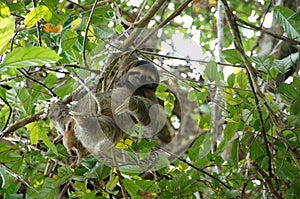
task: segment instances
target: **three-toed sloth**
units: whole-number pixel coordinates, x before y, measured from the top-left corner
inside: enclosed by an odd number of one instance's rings
[[[111,92],[99,93],[95,94],[97,101],[88,94],[76,103],[74,107],[69,108],[65,105],[61,103],[56,103],[51,106],[49,117],[52,122],[59,132],[63,133],[63,143],[68,151],[72,150],[76,152],[78,157],[77,165],[89,153],[94,154],[98,154],[114,146],[134,124],[138,123],[143,126],[153,129],[153,132],[159,131],[164,125],[161,121],[155,122],[154,119],[158,120],[157,114],[164,115],[161,107],[157,109],[152,107],[159,107],[158,101],[155,95],[155,91],[160,80],[158,72],[155,66],[150,62],[143,60],[134,60],[131,64],[131,69],[124,75],[120,79],[116,84],[115,88]],[[128,122],[128,115],[131,120]],[[101,110],[97,110],[100,106]],[[149,131],[147,136],[150,136]]]

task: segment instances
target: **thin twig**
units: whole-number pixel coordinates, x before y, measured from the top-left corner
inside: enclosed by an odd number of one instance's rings
[[[14,41],[19,32],[19,30],[21,29],[17,28],[16,31],[15,31],[10,43],[10,51],[13,51]],[[21,20],[19,20],[20,21],[16,23],[16,24],[20,24],[18,23],[21,22]]]
[[[126,26],[131,27],[135,26],[134,25],[133,23],[128,21],[124,18],[122,16],[120,12],[120,10],[116,3],[115,2],[112,4],[115,11],[115,14],[117,18],[121,20],[121,22],[123,22]]]
[[[120,170],[118,169],[116,169],[116,172],[119,179],[119,183],[121,188],[122,194],[125,199],[128,199],[128,197],[126,193],[126,189],[123,182]]]
[[[259,21],[261,17],[262,16],[263,16],[263,19],[261,23],[260,24],[260,28],[262,28],[264,22],[267,14],[269,11],[273,3],[273,0],[270,0],[270,1],[267,7],[263,13],[263,15],[261,15],[257,18],[257,21]]]
[[[88,71],[99,75],[100,73],[100,71],[95,69],[92,69],[76,65],[77,64],[67,64],[63,65],[63,67],[67,67],[78,68],[79,69]]]
[[[34,191],[39,194],[40,193],[37,189],[32,186],[25,180],[19,175],[13,171],[3,163],[1,162],[0,161],[0,166],[9,174],[22,183],[26,186]]]
[[[98,8],[111,3],[117,0],[104,0],[98,3],[97,4],[95,7]],[[83,10],[87,11],[90,10],[93,6],[87,6],[83,8],[85,9]]]
[[[64,194],[67,190],[70,185],[70,182],[69,182],[65,184],[64,184],[63,188],[60,192],[58,197],[56,198],[60,199],[65,197],[63,197]]]
[[[143,1],[143,2],[140,6],[138,10],[139,10],[138,14],[136,16],[135,21],[134,19],[134,24],[137,24],[139,20],[138,20],[140,17],[144,8],[145,8],[147,1]]]
[[[186,58],[181,57],[177,57],[173,56],[160,54],[148,51],[142,50],[138,50],[144,54],[146,54],[159,57],[171,59],[181,60],[191,62],[196,62],[206,64],[207,64],[211,61],[207,61],[201,60],[193,59],[185,57]],[[245,66],[233,64],[221,62],[215,62],[216,64],[224,66],[236,67],[241,68],[245,68]]]
[[[9,123],[12,113],[12,111],[13,111],[11,106],[10,105],[4,98],[0,96],[0,98],[9,108],[9,112],[8,117],[2,129],[2,131],[6,129]]]
[[[24,76],[19,74],[14,76],[13,76],[6,78],[5,78],[1,80],[0,79],[0,83],[5,82],[11,81],[17,79],[25,77]],[[28,76],[29,75],[40,72],[41,71],[34,71],[30,72],[27,72]]]
[[[298,41],[294,39],[287,37],[286,36],[277,34],[267,30],[261,27],[256,26],[252,24],[241,19],[235,15],[234,16],[235,20],[247,26],[247,27],[240,25],[238,26],[241,26],[245,28],[251,28],[255,30],[260,31],[267,34],[272,36],[277,39],[282,40],[283,40],[292,44],[299,45],[300,45],[300,41]]]
[[[92,8],[90,15],[88,19],[87,25],[85,31],[85,33],[83,41],[82,53],[82,57],[84,64],[86,68],[90,68],[89,67],[87,63],[86,56],[86,46],[87,40],[89,29],[93,15],[97,4],[98,0],[95,0],[95,1]]]
[[[271,192],[276,198],[281,199],[283,198],[279,195],[279,194],[275,189],[272,183],[272,180],[271,179],[264,171],[255,161],[251,161],[251,164],[255,167],[258,172],[263,178],[265,180],[263,180],[266,184]]]
[[[234,36],[235,42],[234,42],[237,49],[240,53],[245,63],[247,75],[248,75],[249,82],[252,92],[254,96],[256,106],[259,116],[259,117],[261,128],[263,138],[267,156],[268,156],[268,170],[270,177],[274,177],[273,173],[272,164],[272,155],[270,151],[267,137],[267,133],[265,130],[265,123],[263,117],[263,115],[258,97],[258,94],[265,102],[265,98],[264,95],[260,94],[260,90],[259,86],[254,83],[257,82],[255,73],[256,73],[254,68],[252,66],[245,54],[240,34],[238,30],[238,27],[231,11],[228,5],[225,4],[227,0],[223,0],[223,2],[226,8],[226,12],[227,20],[229,21],[229,25],[231,29]]]
[[[40,82],[37,80],[33,78],[27,74],[25,74],[27,73],[21,70],[23,69],[16,69],[21,73],[27,78],[38,84],[42,86],[49,92],[52,97],[57,97],[56,93],[53,92],[48,86],[41,82]]]
[[[171,152],[164,149],[163,147],[156,145],[157,148],[167,153],[171,156],[185,163],[196,170],[199,171],[213,179],[217,181],[225,187],[230,190],[232,189],[232,187],[226,184],[222,181],[216,177],[204,170],[196,166],[184,159],[175,154],[174,154]]]

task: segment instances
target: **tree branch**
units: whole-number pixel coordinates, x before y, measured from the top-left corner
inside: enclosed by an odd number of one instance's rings
[[[267,30],[262,27],[259,27],[252,24],[241,19],[237,16],[232,14],[235,20],[255,30],[260,31],[264,33],[272,36],[277,39],[282,40],[283,40],[292,44],[299,45],[300,45],[300,41],[298,41],[294,39],[287,37],[286,36],[277,34]],[[242,26],[242,27],[247,28],[247,27]]]
[[[16,122],[0,133],[0,139],[1,139],[6,136],[12,132],[13,132],[29,123],[40,120],[42,115],[44,114],[44,111],[40,111],[36,113],[28,116],[28,117],[25,118]]]

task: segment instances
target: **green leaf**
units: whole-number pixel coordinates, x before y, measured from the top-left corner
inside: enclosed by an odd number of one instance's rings
[[[147,192],[152,193],[157,193],[159,191],[159,187],[158,186],[154,181],[150,180],[138,180],[137,179],[136,184],[140,186],[138,187],[143,187],[141,188],[147,187]]]
[[[291,84],[283,83],[281,83],[278,88],[278,91],[283,94],[292,99],[296,99],[298,97],[299,93],[298,91],[297,93],[297,89],[296,91]]]
[[[243,70],[240,70],[238,74],[237,75],[237,82],[240,88],[242,89],[246,89],[248,84],[248,78],[246,74]]]
[[[20,87],[15,89],[18,93],[18,97],[20,100],[21,104],[26,112],[28,114],[32,114],[34,110],[35,105],[34,104],[35,100],[25,87]]]
[[[297,198],[297,194],[299,197],[300,193],[300,188],[299,190],[300,184],[300,180],[298,179],[299,180],[294,180],[296,181],[292,184],[291,184],[290,188],[286,191],[285,195],[285,199],[294,199],[296,195]]]
[[[297,32],[297,29],[292,25],[294,25],[289,19],[294,13],[295,12],[286,7],[280,6],[276,6],[274,10],[274,13],[279,23],[283,28],[284,30],[288,35],[290,37],[299,41],[300,41],[299,32]]]
[[[198,93],[199,92],[195,90],[191,90],[188,94],[188,99],[191,101],[196,101],[197,99]]]
[[[300,28],[299,24],[300,18],[300,12],[296,12],[296,13],[289,17],[289,21],[291,24],[295,29],[299,34],[300,32]]]
[[[40,130],[39,126],[34,123],[30,123],[26,125],[27,130],[28,129],[30,137],[30,140],[31,144],[36,145],[38,143],[39,137],[39,132]]]
[[[225,50],[222,52],[222,56],[223,55],[225,60],[232,64],[244,64],[243,60],[239,53],[236,49],[227,49],[229,50]]]
[[[284,74],[284,73],[288,72],[291,67],[295,64],[299,57],[299,53],[298,52],[296,53],[290,54],[290,55],[283,59],[279,60],[275,60],[272,66],[273,66],[274,69],[280,73]]]
[[[75,44],[78,39],[78,35],[77,35],[76,31],[69,29],[67,29],[62,36],[61,41],[61,46],[63,50],[67,50],[71,48]]]
[[[231,153],[233,164],[234,162],[235,167],[238,167],[239,158],[238,153],[239,155],[239,142],[238,144],[239,138],[236,138],[232,143],[232,155]]]
[[[53,199],[58,198],[59,187],[55,186],[54,185],[53,179],[49,178],[46,178],[44,183],[41,189],[40,188],[40,193],[38,193],[32,190],[33,189],[28,189],[26,192],[26,198],[29,199],[43,198],[44,199]]]
[[[69,80],[59,87],[55,91],[58,96],[62,98],[71,93],[73,92],[71,91],[75,91],[74,90],[78,85],[74,79],[69,79]]]
[[[216,63],[214,62],[209,62],[206,67],[204,72],[210,82],[218,81],[220,80],[220,76],[218,72],[218,67]]]
[[[164,101],[164,109],[169,116],[172,114],[172,111],[174,107],[175,97],[173,94],[168,92],[166,97],[166,101]]]
[[[246,109],[245,109],[243,110],[242,111],[242,116],[243,120],[246,124],[250,124],[249,123],[253,118],[252,112],[250,110]]]
[[[123,25],[119,24],[115,27],[115,29],[118,34],[122,33],[123,29]]]
[[[205,134],[200,135],[199,138],[198,137],[196,141],[194,141],[194,142],[190,148],[189,148],[188,152],[189,156],[191,159],[191,160],[195,160],[199,155],[199,154],[201,150],[202,156],[206,156],[204,155],[208,154],[202,151],[206,149],[204,145],[205,145],[204,141],[208,141],[207,138],[208,137],[213,137],[208,135],[210,134],[203,133]],[[208,148],[208,152],[209,152],[210,148],[209,146]],[[210,144],[212,142],[208,142],[210,146]]]
[[[15,17],[8,17],[10,18],[5,18],[1,19],[0,17],[0,50],[0,56],[6,50],[7,46],[8,43],[10,39],[11,39],[15,29]]]
[[[300,115],[300,96],[298,96],[294,103],[291,105],[290,110],[291,114],[294,115]]]
[[[18,48],[7,54],[7,55],[4,61],[0,66],[3,67],[18,68],[26,66],[40,66],[45,64],[54,63],[61,59],[56,53],[56,52],[48,48],[42,47],[21,47],[23,48]]]
[[[237,131],[239,127],[239,122],[228,122],[224,130],[224,136],[225,140],[229,140],[234,136]]]
[[[126,189],[127,192],[128,190],[129,195],[133,198],[138,196],[138,191],[140,191],[143,189],[133,181],[129,179],[124,179],[123,182]]]
[[[253,160],[257,160],[261,157],[265,157],[266,156],[265,151],[265,147],[263,143],[261,143],[256,139],[255,139],[250,147],[250,158]]]
[[[256,68],[263,71],[264,72],[268,74],[269,73],[273,63],[274,58],[269,56],[255,56],[257,57],[252,57],[251,60],[256,64]]]
[[[53,151],[57,156],[58,154],[58,152],[56,147],[55,146],[50,140],[45,131],[41,131],[40,130],[39,135],[47,147]]]
[[[229,75],[227,79],[228,86],[232,88],[234,88],[236,80],[236,75],[233,73]]]
[[[49,10],[47,6],[41,5],[43,6],[39,6],[35,8],[30,12],[26,15],[24,22],[25,26],[28,28],[30,28],[35,25],[36,21],[37,22],[49,12]]]
[[[50,8],[56,8],[56,7],[59,2],[59,0],[44,0],[43,3]]]
[[[105,43],[103,42],[98,41],[97,43],[98,43],[89,53],[87,59],[88,65],[92,67],[94,69],[101,69],[101,64],[108,56],[108,54],[102,52],[105,47]]]
[[[58,187],[69,181],[72,178],[73,174],[73,173],[70,167],[68,166],[63,166],[58,168],[58,174],[54,181],[53,185],[56,187]]]
[[[97,38],[100,38],[105,39],[110,37],[114,34],[114,30],[111,28],[104,26],[95,26],[94,28],[95,32],[95,36],[96,34]]]

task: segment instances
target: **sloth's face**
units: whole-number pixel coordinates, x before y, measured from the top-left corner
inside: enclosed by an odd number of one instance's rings
[[[146,88],[150,89],[154,91],[156,88],[160,80],[158,72],[154,65],[149,62],[145,61],[137,61],[131,64],[134,66],[122,77],[117,85],[117,87],[126,87],[132,92],[133,92],[140,88]]]

